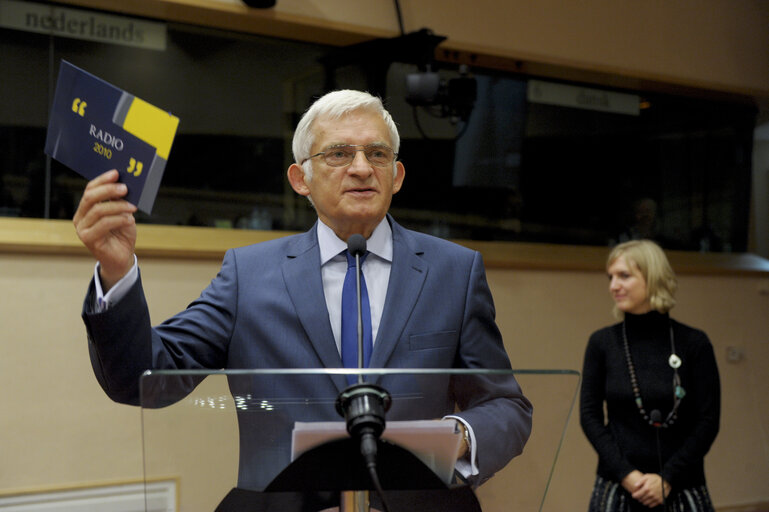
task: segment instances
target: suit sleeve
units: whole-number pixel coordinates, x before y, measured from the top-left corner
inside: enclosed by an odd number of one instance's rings
[[[152,335],[149,314],[140,277],[117,304],[105,311],[95,312],[92,307],[95,293],[93,280],[90,286],[83,305],[82,317],[87,331],[89,353],[95,377],[107,395],[116,402],[136,405],[140,404],[139,386],[141,375],[147,370],[153,368],[152,355]]]
[[[470,424],[474,430],[477,446],[479,474],[473,484],[479,485],[500,470],[514,457],[520,454],[530,434],[532,425],[532,405],[524,395],[516,379],[510,375],[501,376],[467,377],[455,378],[452,383],[457,402],[462,411],[458,415]],[[495,310],[480,254],[475,252],[467,288],[466,302],[460,338],[457,366],[461,368],[510,369],[511,365],[503,344],[501,335],[495,321]]]
[[[234,255],[228,252],[219,274],[194,302],[183,311],[153,329],[142,285],[141,275],[122,299],[104,312],[94,312],[92,308],[94,287],[92,283],[84,303],[82,316],[87,330],[91,362],[97,380],[108,396],[116,402],[140,406],[140,379],[145,370],[223,368],[226,364],[227,350],[235,314],[237,288]],[[197,382],[179,383],[179,389],[172,393],[172,389],[158,390],[169,396],[154,406],[167,405],[171,397],[183,398]]]

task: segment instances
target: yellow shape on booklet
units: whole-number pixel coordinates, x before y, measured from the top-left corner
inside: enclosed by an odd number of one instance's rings
[[[122,127],[127,131],[156,148],[157,155],[167,161],[178,124],[180,119],[138,98],[134,97],[128,110]]]
[[[143,163],[139,161],[137,162],[135,158],[131,157],[129,162],[129,166],[127,172],[135,177],[139,177],[141,175],[143,168]]]
[[[72,111],[84,118],[85,111],[86,106],[87,108],[87,103],[79,98],[74,98],[72,105]]]

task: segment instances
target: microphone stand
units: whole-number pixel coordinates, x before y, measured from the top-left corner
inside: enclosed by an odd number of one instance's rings
[[[343,390],[337,398],[336,409],[339,414],[346,419],[347,430],[350,435],[360,440],[360,451],[373,484],[382,501],[385,512],[389,510],[380,484],[376,467],[377,441],[385,427],[385,414],[391,404],[391,396],[385,389],[377,385],[364,382],[362,373],[359,373],[357,383]],[[358,369],[364,368],[362,307],[361,300],[361,278],[360,255],[366,252],[366,240],[362,235],[354,234],[348,240],[348,251],[355,257],[356,265],[357,329]],[[369,508],[369,492],[364,491],[343,491],[340,503],[340,512],[367,512]]]

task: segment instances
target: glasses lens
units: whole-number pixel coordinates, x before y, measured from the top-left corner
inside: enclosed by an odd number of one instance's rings
[[[374,165],[381,166],[391,163],[394,157],[393,151],[389,148],[385,146],[366,146],[364,149],[364,153],[369,162]]]
[[[328,165],[337,167],[347,165],[353,161],[355,153],[355,148],[351,146],[337,146],[327,150],[324,154],[324,159]]]

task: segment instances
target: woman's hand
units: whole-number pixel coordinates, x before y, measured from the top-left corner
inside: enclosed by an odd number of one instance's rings
[[[636,479],[632,490],[628,489],[632,497],[644,505],[651,508],[661,505],[664,503],[663,492],[665,497],[669,495],[670,491],[670,486],[659,474],[651,473],[645,473]]]
[[[625,490],[632,494],[636,489],[638,483],[644,474],[637,470],[633,470],[627,475],[622,480],[621,484]]]

